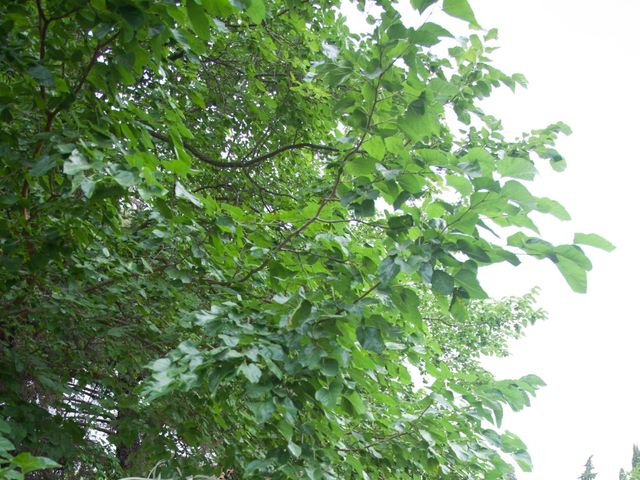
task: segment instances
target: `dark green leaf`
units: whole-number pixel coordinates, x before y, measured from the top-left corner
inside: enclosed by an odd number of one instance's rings
[[[442,270],[435,270],[432,275],[431,282],[433,288],[435,292],[446,295],[453,293],[454,282],[453,278],[446,272]]]
[[[378,272],[381,284],[386,285],[390,283],[400,271],[400,267],[395,261],[395,257],[386,257],[380,264]]]
[[[375,327],[365,326],[360,326],[357,330],[357,336],[358,340],[364,349],[372,351],[376,353],[381,353],[385,348],[384,342],[379,329]]]
[[[200,37],[205,41],[209,39],[209,28],[210,30],[209,16],[203,7],[194,0],[187,0],[186,8],[190,23],[197,34]]]

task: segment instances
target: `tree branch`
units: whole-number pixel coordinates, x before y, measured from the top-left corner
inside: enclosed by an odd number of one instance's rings
[[[265,154],[250,159],[244,158],[235,162],[228,162],[216,160],[206,155],[190,143],[183,141],[184,148],[199,160],[219,168],[232,169],[240,169],[249,167],[261,163],[282,153],[290,150],[301,149],[306,149],[318,151],[324,151],[334,153],[341,151],[334,147],[309,143],[298,143],[281,147]],[[171,144],[172,140],[169,136],[150,130],[149,134],[154,137],[167,143]]]

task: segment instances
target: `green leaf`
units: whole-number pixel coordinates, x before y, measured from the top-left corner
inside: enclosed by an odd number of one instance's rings
[[[278,423],[277,427],[280,432],[283,436],[283,437],[289,441],[291,440],[293,433],[293,427],[288,423],[284,420],[282,420]]]
[[[360,203],[356,203],[352,204],[353,209],[354,213],[357,217],[370,217],[375,216],[376,212],[375,206],[375,202],[370,199],[363,199]]]
[[[388,285],[395,277],[400,271],[400,267],[395,261],[395,257],[389,256],[384,259],[380,264],[378,271],[378,275],[380,279],[381,285]]]
[[[320,363],[320,369],[323,374],[327,376],[336,376],[339,371],[339,366],[338,362],[334,359],[327,358],[323,358]]]
[[[570,215],[564,207],[558,202],[549,198],[538,198],[536,206],[536,210],[537,210],[543,213],[548,213],[552,215],[561,220],[565,220],[566,221],[571,219]]]
[[[348,395],[346,397],[356,413],[357,415],[362,415],[366,412],[366,408],[361,397],[358,393],[354,391]]]
[[[30,173],[33,176],[43,176],[56,165],[56,161],[55,157],[52,157],[48,155],[42,155],[38,160],[31,168]]]
[[[47,68],[39,64],[29,68],[28,72],[31,77],[35,79],[38,84],[48,87],[54,86],[54,81],[53,77],[51,73]]]
[[[266,11],[265,6],[263,0],[250,0],[250,4],[246,11],[247,14],[252,21],[256,24],[261,24],[266,16]]]
[[[474,25],[478,25],[473,12],[467,0],[444,0],[443,4],[443,8],[444,12],[451,16],[464,20]]]
[[[395,232],[405,231],[413,226],[413,217],[410,215],[403,215],[399,216],[393,216],[389,218],[388,223],[389,229]]]
[[[63,172],[68,175],[75,175],[81,172],[92,168],[90,164],[87,161],[86,157],[76,149],[74,149],[68,158],[64,163],[63,168]]]
[[[54,461],[48,458],[39,456],[34,456],[27,452],[22,452],[12,458],[11,463],[21,468],[22,473],[26,474],[33,471],[46,469],[60,467],[60,465]]]
[[[324,387],[316,391],[314,398],[330,409],[333,409],[336,405],[342,390],[342,384],[337,381],[333,381],[328,388]]]
[[[411,0],[411,4],[413,8],[417,9],[420,13],[423,13],[429,6],[434,4],[438,0]]]
[[[446,272],[442,270],[435,270],[432,275],[431,282],[433,289],[438,293],[446,295],[449,295],[453,293],[454,283],[454,279]]]
[[[592,270],[592,264],[588,257],[584,253],[580,247],[576,245],[560,245],[555,247],[554,252],[557,256],[561,256],[573,262],[579,266],[586,271]]]
[[[447,184],[455,189],[463,195],[466,196],[470,195],[473,191],[473,186],[469,180],[465,176],[455,175],[446,175]]]
[[[572,261],[560,256],[555,264],[573,291],[580,293],[586,293],[587,289],[587,278],[585,269],[581,267]]]
[[[202,4],[205,8],[212,16],[219,17],[226,17],[235,13],[237,13],[237,11],[229,0],[202,0]]]
[[[297,458],[300,457],[302,450],[300,446],[295,443],[291,441],[289,441],[287,447],[293,456]]]
[[[533,180],[537,173],[537,171],[532,161],[524,158],[507,156],[497,162],[497,169],[500,174],[504,176],[529,180]]]
[[[464,269],[455,274],[455,279],[465,290],[469,295],[472,298],[484,299],[488,297],[487,293],[482,289],[478,281],[476,273],[466,269]]]
[[[596,234],[592,234],[576,233],[574,237],[574,243],[579,244],[586,245],[601,249],[609,252],[613,251],[616,247],[610,242],[601,236]]]
[[[118,184],[126,188],[135,185],[137,182],[137,176],[133,173],[129,171],[124,170],[120,170],[113,178],[115,179]]]
[[[357,336],[358,340],[364,349],[377,353],[381,353],[385,348],[384,342],[382,338],[380,330],[376,327],[368,326],[360,326],[356,331]]]
[[[433,46],[440,42],[440,37],[452,37],[452,34],[441,26],[434,23],[427,22],[414,31],[410,35],[410,40],[414,43],[425,46]]]
[[[209,39],[210,31],[209,15],[202,6],[198,4],[195,0],[187,0],[186,8],[189,20],[194,30],[199,37],[206,41]]]
[[[550,160],[550,164],[553,170],[557,171],[558,172],[562,172],[566,169],[567,165],[566,160],[562,157],[552,157]]]
[[[512,456],[520,467],[524,472],[531,472],[533,469],[533,464],[531,458],[529,454],[526,450],[524,450],[513,453]]]
[[[202,207],[203,205],[202,201],[194,195],[187,190],[180,182],[175,182],[175,194],[177,198],[183,198],[187,200],[197,206]]]
[[[244,363],[239,367],[239,370],[245,377],[248,381],[252,383],[256,383],[260,380],[262,373],[261,369],[257,365],[253,363],[248,364]]]
[[[373,136],[362,145],[362,149],[366,151],[372,157],[377,160],[381,160],[385,157],[386,149],[384,142],[381,137],[377,136]]]
[[[0,435],[0,452],[6,452],[11,451],[15,449],[15,447],[12,442],[3,436]]]
[[[249,402],[247,404],[253,413],[255,417],[257,422],[261,424],[266,422],[272,417],[276,410],[276,408],[272,400],[269,400],[261,402]]]
[[[429,114],[422,114],[422,115],[412,112],[408,112],[398,120],[398,127],[407,134],[411,140],[416,141],[422,140],[424,137],[439,133],[439,125],[435,119]]]
[[[293,313],[289,322],[289,325],[296,327],[308,319],[311,313],[312,309],[312,304],[308,300],[304,299],[302,301]]]
[[[520,378],[520,380],[528,384],[535,389],[545,386],[547,384],[538,376],[533,374],[529,374]]]

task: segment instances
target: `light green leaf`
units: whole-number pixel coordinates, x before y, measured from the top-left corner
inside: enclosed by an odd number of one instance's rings
[[[410,4],[411,3],[412,7],[416,9],[421,13],[432,4],[436,3],[437,0],[411,0]]]
[[[444,12],[454,17],[459,18],[468,22],[474,25],[478,25],[473,12],[467,0],[444,0],[443,7]]]
[[[587,289],[587,282],[586,271],[574,262],[563,257],[559,257],[556,265],[559,270],[573,291],[580,293],[586,293]]]
[[[113,178],[115,179],[117,183],[126,188],[135,185],[137,178],[132,172],[124,170],[120,170]],[[87,195],[88,197],[91,195]]]
[[[362,149],[366,151],[370,155],[377,160],[383,160],[386,150],[384,142],[382,138],[378,136],[373,136],[362,145]]]
[[[507,156],[497,162],[497,169],[500,174],[507,177],[518,178],[528,180],[533,180],[537,173],[537,171],[532,161],[524,158]]]
[[[434,23],[427,22],[411,33],[410,40],[414,43],[425,46],[432,46],[440,42],[440,37],[453,37],[450,32],[439,25]]]
[[[613,251],[616,247],[610,242],[601,236],[596,234],[592,234],[576,233],[574,237],[574,243],[579,244],[586,245],[601,249],[609,252]]]
[[[175,182],[175,194],[177,198],[183,198],[187,200],[200,208],[203,205],[199,198],[198,198],[187,190],[180,182]]]
[[[346,396],[346,397],[352,406],[354,410],[358,415],[362,415],[366,412],[366,408],[363,402],[361,396],[355,391],[350,394]]]
[[[291,452],[293,456],[297,458],[300,457],[302,450],[300,446],[295,443],[291,441],[289,441],[287,446],[289,451]]]
[[[265,19],[266,15],[266,11],[265,6],[263,0],[250,0],[250,4],[246,11],[247,14],[252,21],[256,24],[261,24],[264,19]]]
[[[82,171],[89,170],[91,166],[84,155],[76,149],[74,149],[68,158],[64,163],[63,168],[63,172],[68,175],[75,175]]]
[[[473,190],[473,187],[470,181],[465,176],[457,175],[452,175],[450,174],[446,176],[447,184],[455,189],[463,195],[466,196],[471,194]]]
[[[516,452],[511,455],[516,461],[520,467],[524,472],[531,472],[533,469],[533,464],[531,458],[529,454],[526,450]]]
[[[466,269],[462,269],[455,275],[455,279],[465,290],[469,295],[472,298],[484,299],[488,297],[487,293],[482,289],[478,281],[476,273]]]
[[[248,381],[252,383],[256,383],[260,380],[262,373],[261,369],[257,365],[253,363],[248,364],[244,363],[239,367],[239,370],[245,377]]]
[[[535,209],[543,213],[548,213],[552,215],[561,220],[565,220],[566,221],[571,219],[570,215],[564,207],[558,202],[549,198],[538,198]]]

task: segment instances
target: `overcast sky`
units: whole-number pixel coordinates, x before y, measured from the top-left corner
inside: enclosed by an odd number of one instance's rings
[[[487,366],[500,378],[536,373],[547,382],[529,409],[505,417],[504,427],[520,435],[528,445],[534,464],[534,473],[518,473],[520,480],[557,480],[578,478],[589,455],[593,454],[598,480],[617,480],[619,468],[629,469],[633,443],[640,444],[640,316],[637,303],[640,269],[640,153],[640,38],[637,24],[640,18],[640,0],[469,0],[482,27],[499,29],[498,51],[493,54],[494,64],[508,73],[525,73],[530,87],[514,94],[505,88],[483,104],[486,112],[502,119],[507,133],[514,135],[561,120],[569,124],[575,133],[557,143],[568,162],[568,169],[560,175],[541,163],[539,180],[528,186],[533,193],[559,200],[573,216],[571,223],[542,218],[536,219],[544,237],[556,243],[571,243],[574,232],[600,233],[618,247],[610,254],[587,248],[594,264],[586,296],[573,293],[552,264],[529,260],[518,268],[502,265],[486,268],[480,275],[483,284],[492,297],[524,294],[534,286],[542,287],[538,303],[550,314],[548,320],[531,328],[525,338],[512,343],[512,357],[487,362]],[[367,28],[353,8],[345,9],[351,28]],[[404,0],[405,21],[415,26],[421,21]],[[444,19],[436,11],[430,19],[438,22]],[[452,31],[462,31],[453,21]]]
[[[485,0],[472,2],[481,25],[500,29],[499,50],[495,55],[496,64],[505,70],[523,72],[529,80],[529,88],[514,95],[504,91],[485,106],[503,120],[509,132],[517,132],[563,119],[575,132],[559,144],[570,166],[560,175],[547,168],[531,190],[557,199],[572,213],[572,222],[543,221],[543,234],[556,241],[571,241],[571,231],[602,233],[618,247],[611,255],[592,251],[594,268],[589,277],[589,291],[585,296],[572,293],[551,265],[531,263],[519,268],[494,267],[483,276],[491,295],[523,293],[533,284],[543,288],[539,304],[549,312],[549,320],[531,329],[525,339],[513,343],[511,358],[490,364],[497,375],[514,376],[535,372],[548,382],[530,408],[506,418],[506,426],[520,435],[529,446],[535,466],[534,473],[518,475],[523,480],[575,479],[591,453],[601,480],[617,479],[620,467],[629,468],[633,443],[640,443],[640,317],[636,301],[640,266],[639,223],[640,141],[640,43],[637,23],[640,18],[640,1],[634,0],[554,0]]]

